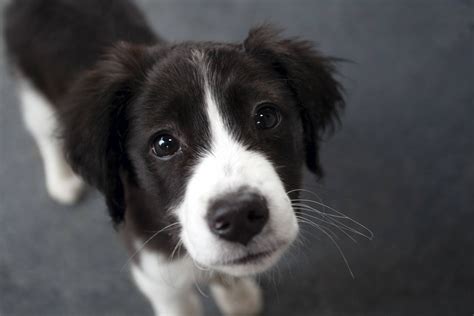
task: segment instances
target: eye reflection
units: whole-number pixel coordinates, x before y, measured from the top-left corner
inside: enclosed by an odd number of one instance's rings
[[[268,103],[259,108],[256,113],[255,116],[255,123],[257,128],[260,129],[270,129],[276,127],[280,121],[280,113],[276,106],[272,104]]]
[[[158,157],[163,158],[171,157],[173,155],[178,151],[180,147],[180,143],[176,138],[169,134],[165,133],[156,136],[153,142],[152,146],[152,150],[154,154]]]

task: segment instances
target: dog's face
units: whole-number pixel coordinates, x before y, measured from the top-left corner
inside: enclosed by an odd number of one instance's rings
[[[330,61],[319,56],[304,42],[281,40],[269,29],[261,28],[252,32],[243,45],[203,43],[191,43],[157,48],[117,47],[106,60],[79,82],[73,94],[77,96],[66,117],[80,126],[65,131],[67,149],[74,168],[105,193],[114,220],[132,222],[136,233],[146,227],[156,231],[165,225],[179,224],[180,229],[172,230],[173,240],[182,242],[189,255],[200,265],[235,275],[261,272],[273,264],[298,235],[298,223],[287,192],[299,188],[304,161],[315,174],[320,172],[317,152],[320,133],[337,113],[337,106],[342,100],[337,82],[332,78]],[[89,114],[79,114],[74,109],[80,106],[88,108]]]
[[[156,197],[158,211],[163,206],[178,219],[182,229],[180,235],[186,249],[198,264],[236,274],[250,269],[258,271],[270,265],[294,239],[298,230],[297,222],[286,192],[299,186],[303,155],[303,129],[296,101],[285,83],[271,67],[234,47],[197,46],[191,45],[169,49],[150,73],[139,97],[129,108],[130,128],[126,148],[140,187]]]

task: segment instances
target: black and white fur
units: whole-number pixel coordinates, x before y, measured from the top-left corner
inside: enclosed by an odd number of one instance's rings
[[[315,174],[322,175],[317,153],[322,132],[334,122],[343,103],[339,84],[334,80],[332,60],[322,56],[305,41],[281,38],[271,27],[265,26],[253,29],[242,43],[187,42],[178,44],[165,42],[154,34],[137,8],[126,0],[14,0],[6,9],[5,35],[8,52],[17,72],[24,119],[40,150],[45,168],[47,189],[54,200],[67,204],[77,201],[83,189],[82,178],[103,192],[113,223],[124,238],[133,259],[131,270],[137,285],[160,315],[200,315],[200,305],[191,285],[197,280],[209,282],[218,305],[226,315],[255,315],[262,309],[261,292],[250,276],[272,267],[298,235],[298,223],[287,192],[299,188],[304,164]],[[215,234],[209,227],[209,211],[216,205],[233,206],[242,196],[260,199],[268,211],[264,226],[246,242],[230,241]],[[155,156],[153,143],[164,131],[179,142],[179,150],[165,159]],[[257,129],[254,116],[262,105],[269,104],[278,111],[279,123],[270,129]]]

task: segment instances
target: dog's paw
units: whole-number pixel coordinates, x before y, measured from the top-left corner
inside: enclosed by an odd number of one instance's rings
[[[182,297],[179,301],[174,301],[172,300],[167,302],[161,301],[158,303],[154,302],[154,308],[155,316],[202,316],[203,314],[201,303],[198,297],[195,293],[193,293],[186,297]]]
[[[217,283],[213,283],[211,286],[211,290],[218,306],[220,308],[221,312],[228,316],[246,316],[257,315],[262,311],[263,305],[262,293],[260,288],[252,278],[239,278]]]
[[[81,197],[85,189],[85,185],[82,179],[75,175],[72,174],[66,177],[56,177],[48,179],[47,184],[46,182],[48,192],[52,199],[53,199],[59,203],[66,205],[71,205],[77,202]]]

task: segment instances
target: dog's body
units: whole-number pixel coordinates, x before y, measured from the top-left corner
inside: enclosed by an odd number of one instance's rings
[[[197,43],[167,44],[154,34],[139,11],[126,0],[15,0],[6,10],[6,41],[9,54],[18,71],[20,94],[25,122],[35,139],[43,157],[48,190],[52,197],[63,203],[74,203],[80,195],[83,185],[75,172],[103,193],[113,220],[126,242],[132,257],[132,273],[139,288],[151,301],[156,313],[164,315],[199,315],[199,302],[191,288],[196,279],[208,280],[221,310],[228,314],[255,314],[262,308],[259,287],[247,276],[267,270],[276,262],[298,235],[297,218],[291,204],[292,191],[299,188],[304,161],[312,172],[319,174],[318,144],[322,131],[335,120],[342,101],[339,84],[333,79],[331,62],[311,49],[307,42],[281,39],[268,27],[253,29],[243,44]]]

